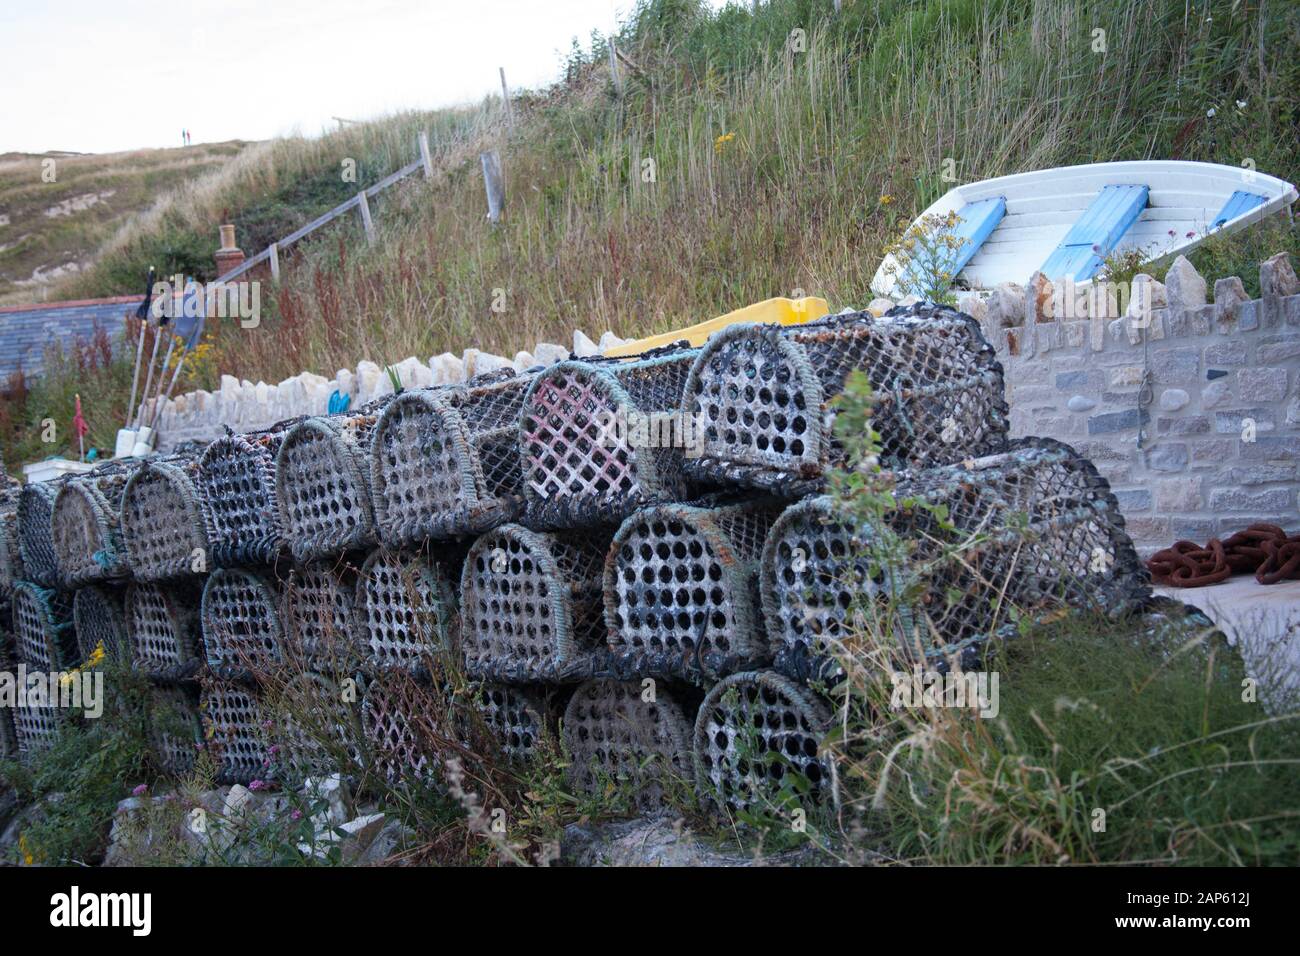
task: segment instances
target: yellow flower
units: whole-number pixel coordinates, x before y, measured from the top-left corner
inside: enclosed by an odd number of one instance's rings
[[[882,194],[879,198],[879,202],[883,205],[890,205],[893,201],[893,197],[889,194]]]
[[[735,139],[735,132],[719,135],[715,140],[714,148],[716,153],[721,154],[724,152],[726,145]]]

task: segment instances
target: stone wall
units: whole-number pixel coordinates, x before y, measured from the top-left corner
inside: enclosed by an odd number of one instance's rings
[[[1013,435],[1045,435],[1070,443],[1091,459],[1112,484],[1135,542],[1144,556],[1181,538],[1203,542],[1261,520],[1300,530],[1300,285],[1284,254],[1260,264],[1261,299],[1249,300],[1238,277],[1218,279],[1210,296],[1205,282],[1186,259],[1179,256],[1162,283],[1139,275],[1133,288],[1150,293],[1146,310],[1136,294],[1122,318],[1061,319],[1065,297],[1039,274],[1024,288],[1001,286],[988,301],[963,300],[961,307],[981,321],[1004,366]]]

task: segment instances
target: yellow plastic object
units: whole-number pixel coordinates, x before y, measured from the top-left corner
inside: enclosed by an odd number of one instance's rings
[[[778,297],[758,302],[710,320],[685,328],[626,343],[608,350],[605,354],[612,357],[630,356],[686,339],[692,346],[702,346],[712,333],[737,323],[762,323],[786,325],[798,325],[824,317],[831,311],[825,299],[810,296],[798,299]]]

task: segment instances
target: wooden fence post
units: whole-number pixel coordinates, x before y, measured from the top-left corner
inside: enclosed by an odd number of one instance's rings
[[[367,198],[366,192],[363,190],[358,193],[358,203],[367,241],[372,244],[375,240],[375,233]]]
[[[424,170],[424,175],[427,180],[433,178],[433,166],[427,132],[421,130],[418,135],[418,143]]]
[[[272,243],[268,248],[269,256],[270,270],[273,284],[279,285],[280,280],[280,264],[278,254],[278,243]]]
[[[505,202],[505,187],[499,154],[494,150],[480,155],[489,210],[488,215],[489,221],[494,224],[498,223],[501,217]]]
[[[513,117],[508,88],[503,67],[499,67],[500,76],[503,100],[507,121],[508,124],[513,125]]]
[[[612,34],[608,39],[608,55],[611,75],[616,94],[621,98],[623,94],[623,84],[617,60],[616,42]]]

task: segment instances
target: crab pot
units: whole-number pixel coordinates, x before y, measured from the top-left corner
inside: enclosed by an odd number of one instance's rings
[[[203,732],[199,715],[197,695],[191,687],[153,687],[149,696],[149,742],[158,765],[166,774],[177,777],[191,773],[194,769],[198,751],[202,748]]]
[[[777,654],[777,669],[797,677],[828,676],[836,667],[830,659],[834,646],[855,628],[885,631],[904,655],[941,665],[955,658],[963,667],[974,660],[983,641],[1009,627],[1013,610],[1032,612],[1092,606],[1119,613],[1150,593],[1110,489],[1089,462],[1068,446],[1045,438],[1015,441],[1010,452],[901,476],[895,489],[896,500],[914,498],[928,506],[894,510],[886,519],[889,529],[910,549],[905,565],[888,577],[884,557],[872,558],[874,535],[868,528],[855,528],[838,515],[830,497],[815,498],[790,506],[773,527],[763,555],[762,585],[765,620]],[[943,525],[935,517],[933,508],[947,509]]]
[[[608,650],[603,618],[601,570],[610,539],[607,533],[539,533],[511,523],[479,537],[470,549],[461,577],[462,645],[467,673],[473,678],[511,683],[546,681],[572,682],[587,679],[606,670]]]
[[[276,455],[276,495],[278,518],[283,536],[296,562],[303,563],[360,548],[368,548],[376,543],[375,521],[369,479],[369,448],[381,406],[376,402],[350,415],[308,418],[294,426],[285,437]]]
[[[571,761],[568,779],[577,790],[592,795],[603,793],[611,781],[631,787],[637,807],[646,810],[662,805],[672,777],[690,781],[690,726],[679,704],[661,687],[655,687],[654,700],[646,701],[642,683],[602,679],[586,682],[577,688],[565,711],[562,733]]]
[[[72,667],[78,664],[76,638],[72,617],[71,600],[69,596],[28,582],[21,582],[15,587],[12,602],[13,630],[18,661],[33,671],[52,672]]]
[[[879,320],[866,313],[829,317],[800,326],[734,325],[712,336],[695,361],[684,393],[683,413],[691,417],[700,436],[699,455],[685,459],[687,474],[705,481],[748,485],[791,496],[811,490],[843,459],[843,450],[833,435],[834,409],[830,401],[840,394],[851,371],[864,371],[872,386],[872,427],[881,435],[881,464],[892,469],[933,466],[1005,450],[1008,421],[1001,367],[974,319],[942,306],[922,305],[895,309]]]
[[[284,542],[275,495],[275,460],[280,447],[297,419],[251,433],[226,435],[211,442],[198,459],[195,481],[206,503],[211,525],[212,564],[222,567],[272,564],[281,552]]]
[[[105,659],[116,662],[130,661],[130,647],[124,605],[124,593],[121,589],[101,585],[80,588],[73,597],[73,618],[80,658],[83,662],[89,660],[98,647],[102,647]]]
[[[689,443],[679,411],[684,386],[696,349],[682,349],[625,363],[563,362],[549,367],[534,379],[521,411],[519,440],[526,506],[526,525],[541,529],[573,528],[620,520],[641,505],[685,498],[681,469],[682,448]]]
[[[287,651],[310,666],[332,669],[350,670],[359,660],[359,622],[355,608],[356,571],[348,566],[329,562],[321,562],[293,569],[282,593],[282,607]]]
[[[60,587],[64,581],[51,533],[51,520],[54,502],[59,490],[69,479],[64,477],[25,485],[20,494],[17,509],[18,543],[25,580],[43,587]]]
[[[127,630],[135,669],[155,681],[177,681],[190,679],[201,669],[204,657],[198,613],[199,593],[196,585],[179,586],[174,584],[166,587],[150,583],[134,582],[127,588],[125,609]]]
[[[523,500],[518,445],[518,418],[531,378],[513,375],[500,381],[463,387],[422,389],[400,393],[385,409],[378,422],[371,448],[370,474],[379,539],[387,545],[397,547],[420,544],[425,540],[481,533],[519,516]]]
[[[56,741],[60,731],[59,710],[53,706],[32,706],[24,704],[15,706],[11,710],[14,727],[17,756],[20,761],[25,761],[34,755],[47,749]]]
[[[0,595],[10,595],[17,581],[24,580],[25,575],[20,545],[20,535],[17,511],[18,502],[16,496],[0,505]]]
[[[111,463],[91,474],[72,478],[59,489],[51,508],[50,534],[65,586],[75,588],[88,584],[124,578],[131,573],[119,528],[120,510],[126,483],[135,466]]]
[[[604,609],[613,670],[624,678],[638,675],[714,677],[768,663],[771,657],[758,597],[757,581],[763,542],[780,509],[766,503],[708,508],[670,504],[649,507],[632,514],[621,526],[608,553],[604,573]]]
[[[495,737],[502,752],[509,761],[527,762],[534,758],[537,744],[547,733],[547,708],[543,691],[502,684],[483,684],[476,689],[475,703],[487,729]]]
[[[702,797],[728,816],[741,812],[791,810],[781,805],[781,790],[792,775],[803,778],[796,790],[816,803],[834,789],[830,764],[819,755],[819,744],[830,725],[830,714],[810,692],[771,670],[733,674],[716,684],[702,702],[694,727],[694,752],[697,789]]]
[[[195,486],[196,464],[192,459],[173,457],[144,463],[128,480],[122,500],[121,528],[134,578],[141,581],[162,581],[186,577],[207,571],[210,565],[211,545],[208,534],[209,523],[205,503]]]
[[[427,734],[418,731],[429,727],[431,708],[428,689],[401,671],[388,671],[367,683],[362,708],[362,725],[373,768],[391,785],[404,780],[430,782],[441,763],[434,743]]]
[[[203,681],[201,692],[200,712],[206,746],[213,756],[217,769],[217,781],[223,784],[247,784],[254,780],[268,781],[274,777],[274,755],[269,729],[270,723],[260,697],[248,688],[231,682],[216,679]]]
[[[300,671],[293,675],[266,696],[267,707],[276,715],[277,738],[284,748],[277,756],[282,778],[299,781],[311,776],[327,775],[338,770],[344,759],[353,766],[362,765],[360,724],[356,708],[339,683],[325,675],[310,671]]]
[[[213,671],[228,677],[239,679],[275,668],[283,662],[284,637],[278,592],[263,574],[243,569],[223,568],[211,573],[204,586],[201,603],[201,623],[207,664]]]
[[[451,647],[458,623],[455,594],[450,583],[449,570],[417,554],[405,554],[381,548],[372,553],[363,565],[357,588],[358,631],[367,670],[372,673],[394,667],[422,673],[429,671],[432,656]]]

